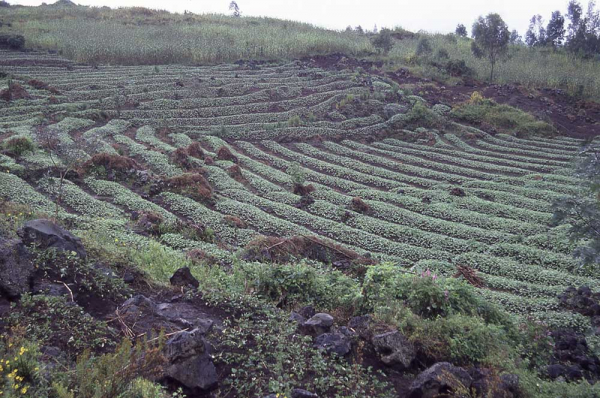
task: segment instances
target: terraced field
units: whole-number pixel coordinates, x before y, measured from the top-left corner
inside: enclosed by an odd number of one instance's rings
[[[139,181],[117,181],[89,175],[66,184],[59,217],[83,233],[88,229],[104,229],[111,237],[127,244],[144,244],[149,239],[129,226],[133,211],[152,211],[171,223],[179,219],[197,222],[214,232],[214,242],[191,240],[178,233],[161,234],[166,250],[200,249],[222,262],[232,262],[240,248],[259,235],[285,236],[309,235],[331,240],[358,253],[418,270],[430,269],[442,274],[454,274],[460,264],[477,270],[487,286],[478,292],[516,315],[544,319],[552,325],[570,325],[584,330],[587,320],[572,313],[561,312],[556,296],[571,285],[600,286],[600,279],[584,275],[570,255],[574,244],[566,238],[566,226],[551,228],[552,202],[579,189],[579,182],[570,175],[571,162],[581,142],[564,136],[554,139],[521,139],[506,135],[443,133],[421,128],[388,134],[405,114],[389,115],[389,104],[398,101],[407,104],[421,99],[403,95],[386,81],[353,70],[327,71],[299,61],[281,65],[244,63],[211,67],[167,66],[156,67],[93,67],[75,64],[53,55],[0,52],[0,69],[11,74],[32,98],[0,103],[0,138],[4,141],[23,135],[37,140],[41,131],[50,131],[58,141],[85,142],[85,159],[101,152],[124,154],[136,160],[147,172],[138,174],[139,180],[150,174],[166,179],[201,167],[214,192],[212,201],[200,201],[176,192],[147,192]],[[49,154],[39,149],[18,158],[0,154],[0,197],[52,214],[58,183],[43,172],[53,164]],[[310,202],[293,193],[299,175],[315,188]],[[198,141],[204,156],[191,156],[180,149]],[[353,199],[360,198],[369,210],[357,211]],[[33,79],[47,83],[51,88],[36,88]],[[234,157],[222,156],[227,147]],[[231,224],[231,215],[243,223]],[[186,155],[186,163],[174,155]]]

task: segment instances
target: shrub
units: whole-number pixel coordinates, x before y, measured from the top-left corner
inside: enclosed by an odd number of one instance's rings
[[[417,124],[421,127],[440,127],[443,122],[443,118],[431,110],[421,101],[416,101],[412,108],[410,112],[408,112],[405,120],[409,123]]]
[[[448,51],[444,48],[441,48],[437,50],[436,54],[436,58],[441,59],[449,59],[449,55]]]
[[[422,353],[431,361],[449,361],[456,365],[476,365],[480,364],[489,365],[501,363],[508,363],[507,359],[514,355],[514,351],[509,348],[512,343],[505,332],[500,326],[486,323],[479,317],[458,314],[443,318],[429,319],[413,318],[406,321],[402,325],[409,335],[409,339],[414,342]]]
[[[432,47],[430,42],[428,38],[424,36],[422,36],[419,40],[417,44],[416,51],[416,55],[419,56],[424,56],[429,55],[433,52]]]
[[[301,262],[294,264],[275,264],[249,263],[240,266],[252,288],[260,295],[274,302],[279,306],[294,307],[309,305],[327,309],[339,309],[352,310],[360,297],[360,288],[356,281],[339,271],[325,268],[321,268]]]
[[[4,142],[3,146],[4,150],[13,155],[19,157],[25,153],[30,152],[35,152],[35,146],[33,142],[30,138],[26,137],[14,137]]]
[[[475,71],[467,66],[464,60],[449,60],[445,66],[446,72],[450,75],[456,77],[471,77],[475,75]]]
[[[369,267],[366,274],[363,287],[365,298],[365,304],[370,308],[374,308],[393,299],[400,301],[414,313],[425,318],[441,317],[457,314],[473,316],[481,316],[485,321],[507,326],[508,322],[500,311],[476,295],[473,287],[460,279],[440,277],[428,271],[418,275],[407,273],[394,264],[383,264]]]
[[[18,328],[11,330],[11,334],[3,335],[0,341],[0,391],[3,397],[17,397],[21,396],[34,397],[42,396],[48,386],[42,375],[40,359],[41,355],[37,344],[25,338],[25,330]]]
[[[296,115],[289,118],[287,123],[289,127],[300,127],[302,123],[302,122],[299,116],[297,115]]]
[[[24,36],[20,35],[4,34],[0,34],[0,47],[7,47],[13,50],[20,50],[24,48],[25,44],[25,40]]]
[[[92,356],[89,351],[85,351],[77,360],[77,364],[66,385],[62,383],[57,383],[53,386],[59,392],[59,398],[65,398],[69,397],[88,398],[104,397],[109,398],[135,398],[139,396],[134,391],[150,391],[153,395],[143,397],[161,397],[159,387],[150,388],[147,383],[141,382],[139,378],[156,379],[162,372],[162,368],[166,361],[163,355],[163,337],[159,336],[155,343],[151,343],[149,339],[141,339],[134,347],[130,341],[125,338],[115,352],[96,357]]]
[[[393,40],[390,29],[384,28],[372,39],[372,44],[376,49],[384,54],[386,54],[392,49],[393,45]]]
[[[503,104],[501,105],[492,100],[483,98],[478,92],[474,92],[469,101],[453,109],[450,115],[457,119],[476,124],[484,122],[503,132],[515,135],[537,135],[554,136],[559,132],[551,125],[543,121],[537,120],[534,116],[519,109]]]

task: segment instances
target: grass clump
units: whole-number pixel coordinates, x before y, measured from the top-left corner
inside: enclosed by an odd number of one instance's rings
[[[546,122],[537,119],[532,115],[511,106],[503,104],[499,104],[490,99],[485,99],[479,95],[475,94],[470,100],[456,107],[451,111],[450,115],[458,120],[480,125],[483,123],[493,127],[502,132],[518,136],[528,136],[532,135],[549,136],[556,136],[558,132],[555,127]]]

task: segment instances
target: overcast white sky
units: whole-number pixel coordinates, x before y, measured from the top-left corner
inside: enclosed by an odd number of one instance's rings
[[[371,30],[376,23],[378,27],[388,27],[401,26],[409,30],[416,31],[422,29],[429,31],[446,33],[454,30],[458,23],[464,23],[469,29],[473,21],[480,15],[485,15],[491,12],[498,12],[512,29],[517,29],[522,35],[526,30],[531,16],[540,13],[547,22],[552,11],[559,10],[564,13],[569,0],[239,0],[238,5],[244,15],[275,17],[302,21],[329,28],[342,29],[349,25],[360,25]],[[227,13],[230,0],[73,0],[78,4],[115,7],[132,6],[142,6],[180,12],[187,10],[197,13],[212,12]],[[11,4],[40,5],[43,0],[8,0]],[[54,0],[45,0],[50,4]],[[587,0],[581,1],[586,6]]]

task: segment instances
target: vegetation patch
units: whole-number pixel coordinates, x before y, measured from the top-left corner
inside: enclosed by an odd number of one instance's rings
[[[505,104],[499,104],[490,99],[485,99],[476,93],[474,93],[470,101],[464,103],[457,106],[451,111],[450,115],[456,119],[485,127],[489,126],[500,132],[513,135],[520,137],[525,136],[543,136],[552,137],[559,134],[555,127],[548,123],[537,119],[532,115]]]

